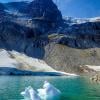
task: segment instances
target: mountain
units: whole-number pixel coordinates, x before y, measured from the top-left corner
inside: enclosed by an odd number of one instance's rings
[[[0,21],[2,19],[5,14],[4,9],[5,11],[5,7],[1,2],[0,4]]]
[[[57,7],[53,2],[52,0],[47,0],[49,1],[45,0],[34,0],[28,5],[27,9],[27,13],[29,13],[32,17],[33,18],[42,18],[42,19],[50,22],[54,22],[61,21],[62,20],[62,16],[60,11],[59,11]]]
[[[80,65],[85,65],[96,65],[95,66],[100,64],[99,47],[100,49],[100,17],[87,19],[80,19],[69,17],[63,18],[61,13],[57,7],[53,2],[52,0],[44,0],[35,0],[31,2],[15,2],[3,4],[6,8],[5,10],[1,10],[6,13],[0,22],[0,48],[5,50],[10,51],[14,50],[21,53],[25,53],[27,56],[32,57],[37,59],[41,59],[47,62],[53,69],[66,72],[80,73],[81,71]]]
[[[9,2],[4,4],[7,9],[11,11],[14,11],[25,12],[27,7],[29,3],[30,2],[21,1],[19,2]]]
[[[6,8],[5,7],[1,2],[0,4],[0,11],[2,11]]]
[[[58,26],[58,24],[62,22],[62,15],[60,11],[59,11],[57,7],[53,2],[52,0],[47,0],[49,1],[45,0],[46,1],[42,0],[34,0],[31,2],[17,2],[7,3],[6,6],[8,9],[9,10],[11,10],[17,13],[18,16],[18,14],[24,17],[27,17],[31,19],[32,21],[32,29],[33,27],[35,31],[35,28],[37,32],[37,28],[41,33],[44,33],[50,30],[50,28],[54,28]],[[19,14],[20,13],[22,14]]]
[[[85,22],[85,21],[81,23],[82,22],[74,24],[73,24],[62,31],[62,33],[67,33],[66,35],[70,36],[68,37],[70,38],[66,37],[63,37],[65,38],[60,41],[61,44],[65,44],[72,47],[77,48],[84,48],[82,49],[88,48],[99,47],[100,45],[99,43],[100,39],[100,17],[99,19],[95,19],[92,21],[90,21],[91,19],[90,20]],[[62,40],[66,40],[65,42]],[[73,42],[71,45],[72,40]]]

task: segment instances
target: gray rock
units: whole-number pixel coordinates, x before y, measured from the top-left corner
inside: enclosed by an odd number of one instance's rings
[[[58,23],[59,25],[62,21],[62,17],[61,13],[58,9],[56,5],[54,4],[52,0],[33,0],[29,5],[29,7],[28,5],[26,12],[27,10],[26,14],[27,12],[32,18],[33,25],[34,29],[38,29],[41,33],[43,33],[47,32],[52,28],[59,26]],[[36,31],[37,33],[37,30]]]
[[[0,4],[0,12],[3,11],[4,11],[5,7],[1,2]]]
[[[40,19],[50,22],[54,22],[52,23],[57,22],[62,20],[62,16],[60,11],[59,11],[57,7],[53,2],[52,0],[33,0],[29,5],[27,9],[27,11],[32,17],[33,19],[37,18],[35,19]]]

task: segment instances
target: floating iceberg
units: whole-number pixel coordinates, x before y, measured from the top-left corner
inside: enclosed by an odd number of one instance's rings
[[[61,92],[51,84],[49,82],[45,81],[42,89],[38,89],[37,92],[38,90],[38,95],[40,96],[42,100],[59,100],[60,98]]]
[[[53,85],[46,81],[45,80],[43,87],[44,88],[38,89],[37,88],[37,92],[30,86],[25,89],[25,91],[21,92],[21,94],[24,98],[24,100],[59,100],[60,98],[61,93],[60,90],[59,90],[53,86]]]
[[[30,86],[26,88],[25,91],[21,92],[21,94],[24,98],[24,100],[41,100],[36,91]]]

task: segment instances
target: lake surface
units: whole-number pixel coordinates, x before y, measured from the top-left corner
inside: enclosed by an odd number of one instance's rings
[[[78,77],[79,78],[63,77],[39,77],[35,76],[37,77],[31,76],[22,76],[24,77],[20,76],[21,77],[15,76],[0,76],[0,100],[20,100],[24,98],[20,95],[20,92],[24,90],[26,86],[31,86],[35,89],[42,87],[44,81],[46,80],[48,81],[56,87],[62,92],[61,99],[62,100],[100,100],[100,84],[96,83],[92,83],[91,81],[86,78]]]

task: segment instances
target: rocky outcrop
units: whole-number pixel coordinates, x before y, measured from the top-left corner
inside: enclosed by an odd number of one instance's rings
[[[49,42],[48,36],[47,36],[46,32],[50,29],[52,29],[51,24],[52,26],[52,23],[56,24],[60,22],[62,20],[62,16],[56,5],[54,4],[52,0],[46,1],[45,2],[42,0],[34,0],[34,1],[30,3],[22,2],[14,2],[6,4],[6,9],[7,7],[6,13],[10,15],[10,20],[8,15],[8,17],[6,17],[6,20],[2,19],[0,23],[0,43],[0,48],[4,48],[8,50],[15,50],[21,52],[23,52],[30,56],[42,59],[44,55],[45,51],[44,50],[44,46],[46,46]],[[24,7],[20,6],[21,5],[27,6],[26,5],[28,6],[26,7],[28,12],[23,12],[23,14],[20,10]],[[37,11],[38,9],[39,11],[41,7],[41,12]],[[19,4],[19,10],[17,6]],[[13,9],[17,9],[15,10],[13,12]],[[52,13],[54,13],[53,17],[52,14]],[[44,15],[44,16],[41,15],[45,14]]]
[[[24,27],[17,24],[13,22],[5,21],[3,22],[1,22],[0,25],[1,26],[0,29],[0,48],[4,48],[8,50],[15,50],[19,52],[23,52],[32,57],[38,58],[42,59],[44,55],[44,51],[45,52],[43,47],[48,43],[48,39],[44,36],[45,37],[36,37],[34,33],[35,32],[32,32],[30,28]]]
[[[31,2],[17,2],[7,3],[6,6],[7,9],[10,10],[10,14],[14,15],[12,19],[13,21],[19,23],[17,24],[22,24],[32,28],[35,32],[36,33],[38,34],[36,35],[44,34],[51,30],[52,29],[57,28],[62,22],[62,17],[61,13],[57,7],[53,2],[52,0],[46,1],[48,0],[45,0],[45,3],[44,0],[35,0]],[[13,19],[14,17],[14,21]]]
[[[57,42],[60,44],[66,45],[70,47],[84,49],[98,47],[100,47],[100,21],[96,21],[96,20],[93,22],[87,22],[78,24],[74,24],[69,26],[65,28],[62,27],[62,28],[59,33],[58,36]],[[62,34],[62,36],[59,35]]]
[[[53,2],[52,0],[47,0],[49,1],[45,0],[35,0],[33,1],[29,4],[29,5],[27,9],[27,11],[32,17],[33,19],[37,18],[36,19],[40,18],[38,19],[44,20],[50,22],[54,22],[52,23],[57,22],[62,20],[62,16],[60,11],[59,11],[57,7]]]
[[[32,18],[33,23],[33,27],[39,29],[37,30],[41,30],[39,31],[43,33],[45,32],[49,32],[47,31],[50,30],[50,28],[54,28],[58,26],[58,24],[62,22],[62,17],[61,13],[58,9],[56,5],[54,4],[52,0],[47,0],[49,1],[45,0],[35,0],[31,2],[27,8],[26,12],[27,10],[27,12]]]
[[[5,8],[5,7],[1,2],[0,4],[0,22],[2,20],[5,14],[4,10]]]
[[[94,48],[86,49],[82,49],[72,48],[65,45],[55,44],[48,44],[50,45],[46,46],[45,51],[45,55],[44,59],[48,64],[49,65],[53,67],[53,68],[58,70],[72,73],[76,73],[80,74],[85,73],[81,71],[80,66],[80,65],[84,66],[85,65],[90,65],[99,66],[100,64],[100,48]]]
[[[6,8],[5,7],[1,2],[0,4],[0,11],[2,11]]]
[[[18,12],[24,13],[24,10],[25,12],[27,5],[28,7],[29,2],[21,1],[20,2],[14,1],[16,2],[11,2],[5,3],[5,6],[7,10],[16,11],[20,11]]]

